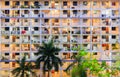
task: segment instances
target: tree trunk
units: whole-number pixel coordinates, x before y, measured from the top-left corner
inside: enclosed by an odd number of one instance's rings
[[[21,77],[24,77],[24,71],[23,69]]]
[[[48,77],[50,77],[50,71],[48,69]]]
[[[44,71],[43,73],[42,77],[47,77],[45,76],[46,74]]]

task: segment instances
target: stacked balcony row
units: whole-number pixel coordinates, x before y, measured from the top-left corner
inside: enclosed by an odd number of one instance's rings
[[[89,18],[85,18],[81,19],[77,18],[67,19],[68,18],[63,19],[55,18],[47,18],[43,19],[45,18],[41,19],[33,18],[32,19],[26,18],[18,19],[20,18],[2,18],[1,20],[0,18],[1,22],[1,28],[2,26],[4,27],[8,26],[15,27],[19,26],[23,27],[21,26],[25,27],[23,26],[31,27],[29,26],[33,27],[31,26],[46,27],[70,27],[68,26],[75,27],[89,27],[91,26],[96,27],[100,27],[109,26],[107,27],[114,26],[118,26],[120,23],[119,24],[120,20],[119,18],[100,18],[102,19],[98,18],[94,18],[94,19]]]
[[[56,10],[41,10],[35,9],[37,10],[31,9],[20,9],[22,10],[18,9],[14,10],[15,9],[9,9],[1,10],[0,13],[1,14],[0,17],[7,17],[5,18],[10,17],[28,17],[43,18],[49,18],[51,17],[58,18],[62,17],[60,18],[71,17],[82,18],[82,17],[86,18],[84,17],[102,17],[100,18],[104,17],[102,18],[109,17],[118,17],[120,16],[119,9],[115,9],[107,8],[108,9],[104,9],[98,10],[100,9],[93,10],[89,9],[91,10],[86,9],[80,10],[75,9],[71,10],[70,9],[66,10],[68,9],[64,10],[58,10],[60,9]]]
[[[61,9],[59,8],[64,9],[76,9],[85,8],[90,9],[90,7],[93,8],[98,8],[100,7],[104,9],[105,8],[119,8],[119,3],[120,5],[119,0],[110,0],[112,1],[106,0],[107,1],[101,0],[92,0],[94,1],[86,0],[60,0],[62,1],[56,0],[46,0],[42,1],[44,0],[34,1],[25,1],[27,0],[17,1],[12,0],[10,1],[2,1],[1,4],[1,8],[35,8],[39,9],[37,8],[42,9]]]

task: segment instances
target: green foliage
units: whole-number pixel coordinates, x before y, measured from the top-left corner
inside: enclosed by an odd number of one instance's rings
[[[27,62],[26,64],[26,56],[25,56],[21,59],[23,60],[16,60],[16,61],[19,66],[19,67],[16,68],[11,71],[14,76],[15,77],[30,77],[30,74],[34,75],[34,77],[37,77],[35,72],[33,71],[33,67],[31,62]]]
[[[76,62],[74,62],[67,67],[65,71],[71,70],[72,77],[87,77],[87,73],[97,76],[102,77],[109,77],[111,73],[111,72],[108,71],[110,68],[107,66],[105,61],[104,61],[100,63],[97,59],[93,58],[90,57],[94,55],[93,54],[88,52],[87,53],[85,49],[80,49],[80,46],[77,47],[79,48],[74,48],[72,49],[78,51],[78,54],[74,57],[75,61]],[[72,71],[71,69],[72,67]]]

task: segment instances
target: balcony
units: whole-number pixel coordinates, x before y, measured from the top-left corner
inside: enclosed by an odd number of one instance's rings
[[[89,43],[90,41],[90,39],[83,39],[83,43]]]
[[[30,41],[32,42],[30,43],[40,43],[40,40],[36,39],[34,39]]]
[[[35,35],[39,35],[40,33],[40,31],[32,31],[32,34]]]
[[[12,36],[13,35],[17,35],[20,34],[20,31],[11,31]]]
[[[4,43],[9,44],[10,43],[10,39],[3,39],[2,38],[1,43]]]
[[[1,34],[4,35],[9,35],[10,33],[10,31],[1,31]]]

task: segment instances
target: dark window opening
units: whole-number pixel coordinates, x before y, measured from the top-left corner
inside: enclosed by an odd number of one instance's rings
[[[67,1],[64,1],[63,4],[63,6],[67,6]]]
[[[5,1],[5,5],[8,6],[10,5],[10,2],[9,1]]]
[[[77,1],[73,1],[73,6],[77,6]]]

